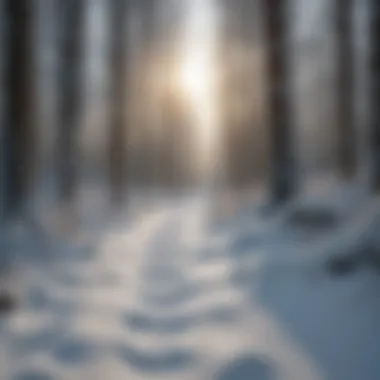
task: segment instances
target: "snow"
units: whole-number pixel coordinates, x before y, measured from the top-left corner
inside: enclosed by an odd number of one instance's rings
[[[11,239],[9,230],[3,236],[4,247],[18,254],[5,285],[17,296],[17,307],[11,314],[0,316],[0,380],[156,379],[275,380],[376,380],[380,378],[379,346],[380,332],[380,280],[376,273],[365,267],[346,277],[333,277],[324,268],[327,257],[360,249],[373,232],[374,221],[379,213],[377,201],[361,197],[361,189],[345,193],[341,190],[317,201],[300,200],[276,216],[265,216],[254,207],[246,208],[220,223],[208,213],[216,209],[207,198],[194,197],[156,203],[154,207],[138,209],[112,223],[93,223],[73,241],[51,239],[47,245],[49,260],[31,248],[31,235],[18,231]],[[337,225],[325,229],[291,224],[288,217],[297,209],[307,209],[311,206],[331,209],[338,214]]]

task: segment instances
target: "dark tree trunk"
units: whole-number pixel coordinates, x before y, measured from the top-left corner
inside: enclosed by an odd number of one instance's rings
[[[4,202],[4,214],[6,218],[11,217],[24,211],[26,201],[32,185],[35,153],[34,151],[35,145],[33,105],[33,75],[34,71],[33,48],[33,2],[28,0],[8,0],[3,3],[6,27],[5,32],[4,77],[5,87],[4,122],[4,184],[3,188]]]
[[[345,178],[351,178],[355,174],[356,166],[356,141],[354,101],[354,63],[353,18],[353,0],[335,0],[335,15],[337,43],[336,49],[337,55],[337,115],[338,137],[338,163],[340,174]]]
[[[287,23],[287,18],[288,0],[262,0],[262,6],[264,14],[266,37],[266,48],[267,60],[266,64],[268,93],[268,111],[271,148],[271,162],[272,166],[270,183],[271,182],[272,201],[276,204],[281,204],[289,200],[295,194],[295,170],[291,116],[290,102],[291,92],[289,81],[289,73],[287,67],[287,39],[289,27]]]
[[[125,193],[127,169],[126,135],[127,127],[125,117],[125,108],[127,103],[126,76],[127,71],[126,52],[126,38],[127,4],[126,0],[115,0],[110,3],[110,14],[109,23],[111,31],[110,54],[111,85],[110,94],[110,121],[108,155],[109,159],[109,179],[111,190],[111,197],[113,202],[119,203],[124,199]]]
[[[369,78],[370,88],[370,125],[372,158],[373,177],[373,181],[372,185],[373,189],[376,193],[380,193],[380,38],[380,2],[376,0],[371,0],[370,4],[370,74]]]
[[[140,9],[142,13],[143,29],[143,43],[148,46],[153,42],[153,38],[156,30],[156,18],[158,2],[155,0],[142,0],[140,5]]]
[[[66,202],[72,201],[76,187],[77,181],[78,149],[78,135],[80,124],[81,109],[82,61],[82,48],[84,25],[85,4],[84,0],[61,0],[58,8],[59,12],[58,16],[61,20],[59,41],[60,43],[60,52],[59,63],[60,67],[59,78],[59,88],[60,94],[59,105],[59,112],[60,124],[58,129],[57,148],[57,154],[58,194],[61,201]]]

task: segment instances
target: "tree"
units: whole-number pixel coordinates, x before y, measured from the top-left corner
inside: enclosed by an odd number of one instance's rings
[[[370,5],[370,67],[369,81],[370,85],[370,123],[371,145],[372,157],[373,179],[372,187],[377,194],[380,193],[380,107],[379,109],[380,101],[380,42],[378,37],[380,32],[380,3],[375,0],[371,0]]]
[[[223,0],[219,36],[219,53],[221,57],[219,65],[219,96],[222,130],[222,137],[224,153],[224,165],[225,175],[229,185],[237,188],[251,185],[261,177],[266,165],[264,164],[265,150],[265,136],[260,122],[261,106],[258,101],[262,93],[262,86],[259,76],[256,58],[262,50],[259,44],[260,33],[257,7],[259,2],[248,0],[237,0],[233,2],[227,0]]]
[[[157,31],[157,12],[158,2],[155,0],[142,0],[139,4],[143,26],[142,34],[142,39],[144,47],[148,47],[154,42],[153,40],[155,36],[155,32]]]
[[[57,148],[58,193],[60,200],[65,203],[73,200],[77,179],[78,152],[77,151],[78,135],[80,123],[81,109],[82,49],[84,24],[85,4],[84,0],[65,0],[59,2],[59,8],[61,20],[59,41],[60,53],[59,62],[60,66],[59,79],[59,85],[60,91],[59,98],[59,112],[60,124],[58,129]]]
[[[34,66],[34,30],[33,26],[34,14],[33,2],[26,0],[15,1],[7,0],[0,5],[4,7],[5,36],[6,36],[4,56],[4,89],[5,94],[3,134],[3,160],[4,164],[3,187],[3,214],[5,221],[20,218],[25,221],[28,212],[27,203],[33,185],[35,150],[34,101],[34,88],[33,84]],[[10,312],[15,305],[14,297],[3,288],[3,284],[0,284],[0,313]]]
[[[353,5],[353,0],[335,0],[335,17],[337,41],[337,45],[336,49],[337,55],[337,111],[338,133],[338,162],[341,175],[345,178],[350,178],[355,174],[356,164],[356,142],[354,100],[354,55],[352,17]]]
[[[109,147],[109,178],[111,189],[111,196],[113,201],[117,203],[123,200],[125,192],[126,166],[127,162],[126,149],[126,139],[125,106],[127,102],[126,91],[126,74],[127,70],[126,65],[126,28],[127,2],[124,0],[115,0],[110,2],[109,12],[110,12],[109,24],[111,29],[110,56],[111,85],[110,108]]]
[[[380,111],[379,107],[380,103],[380,42],[378,37],[380,33],[380,4],[378,0],[370,0],[369,5],[369,36],[370,40],[369,47],[369,67],[370,99],[369,115],[370,123],[369,127],[370,131],[370,145],[372,158],[371,167],[372,171],[371,184],[372,189],[377,196],[380,192]],[[378,216],[372,219],[365,232],[361,232],[361,237],[354,235],[355,241],[354,248],[357,248],[357,242],[359,239],[361,245],[360,249],[355,249],[345,255],[334,256],[327,262],[328,268],[333,274],[343,275],[348,274],[354,271],[362,265],[367,265],[379,271],[380,265],[378,239],[377,240],[379,225]],[[347,252],[347,241],[344,248]]]
[[[290,104],[290,92],[289,77],[287,67],[287,34],[288,30],[287,19],[288,0],[262,0],[262,8],[264,13],[266,37],[266,62],[268,94],[268,112],[271,147],[271,183],[272,201],[276,204],[281,204],[287,201],[294,195],[296,183],[295,182],[295,165],[293,156],[291,115]]]
[[[33,60],[33,50],[34,46],[33,33],[33,2],[26,0],[6,0],[4,4],[5,22],[7,26],[4,58],[5,64],[5,73],[4,77],[5,83],[4,132],[4,215],[6,219],[22,213],[25,209],[27,199],[32,187],[35,152],[34,106],[33,102],[34,96],[33,75],[34,71]]]

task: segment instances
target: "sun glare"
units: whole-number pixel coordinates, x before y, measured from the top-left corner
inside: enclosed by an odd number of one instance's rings
[[[182,64],[180,72],[180,78],[181,86],[183,90],[190,100],[196,103],[204,102],[210,87],[210,69],[201,52],[193,54],[189,53],[185,57]]]
[[[215,24],[214,22],[215,10],[211,0],[192,0],[191,5],[192,10],[189,14],[188,24],[183,51],[180,58],[178,70],[178,83],[181,92],[184,96],[194,117],[194,127],[197,133],[199,139],[201,152],[200,157],[203,167],[208,167],[207,163],[211,165],[211,157],[215,148],[217,138],[216,133],[217,131],[215,118],[216,114],[214,77],[216,64],[214,60],[215,36]]]

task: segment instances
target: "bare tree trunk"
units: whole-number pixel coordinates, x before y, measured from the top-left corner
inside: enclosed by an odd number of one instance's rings
[[[160,40],[159,36],[161,32],[158,17],[158,9],[166,7],[164,2],[159,2],[155,0],[143,0],[138,3],[139,20],[140,24],[139,39],[139,60],[141,60],[141,64],[143,83],[141,86],[141,90],[146,92],[147,96],[146,103],[146,111],[150,114],[149,123],[160,123],[158,113],[158,104],[157,95],[151,91],[154,80],[152,77],[152,66],[157,67],[159,55],[156,53],[161,51]],[[160,180],[158,171],[160,156],[155,154],[151,150],[143,161],[142,169],[144,172],[144,186],[151,188],[158,185]],[[154,146],[156,141],[152,136],[148,136],[146,147],[147,150]],[[143,71],[148,70],[150,77],[147,77]],[[149,131],[151,126],[147,127]],[[139,94],[140,97],[145,95]]]
[[[272,155],[271,185],[272,199],[275,204],[281,204],[289,200],[295,194],[295,172],[294,153],[292,141],[292,132],[290,102],[291,91],[289,84],[289,73],[287,69],[287,41],[288,29],[287,18],[288,0],[262,0],[262,6],[266,23],[267,51],[267,61],[266,65],[267,71],[269,124]]]
[[[369,116],[370,122],[369,126],[370,138],[372,181],[371,186],[374,193],[378,196],[380,192],[380,92],[380,42],[379,38],[380,32],[380,2],[377,0],[371,0],[368,2],[369,8],[369,36],[370,40],[369,47],[369,81],[370,86],[369,91],[370,99]],[[327,261],[327,268],[333,275],[346,275],[353,272],[362,266],[368,266],[379,271],[380,265],[378,243],[377,237],[378,233],[379,225],[378,219],[375,218],[370,225],[367,232],[361,238],[362,242],[362,246],[360,250],[351,250],[345,255],[340,255],[334,256]],[[345,1],[341,1],[342,8],[350,6]]]
[[[59,62],[60,66],[59,81],[60,96],[59,103],[60,125],[58,131],[57,148],[58,194],[61,201],[66,203],[73,200],[77,182],[78,149],[77,144],[81,110],[82,48],[85,5],[84,0],[61,0],[59,3],[59,17],[61,17],[60,34],[60,55]]]
[[[122,202],[125,196],[127,160],[126,141],[126,132],[125,107],[127,102],[126,81],[126,75],[127,71],[126,64],[126,30],[127,2],[124,0],[115,0],[110,3],[109,11],[110,15],[111,41],[110,45],[111,49],[110,54],[111,85],[110,108],[110,118],[109,141],[108,151],[109,155],[109,179],[111,190],[111,197],[113,202],[118,203]]]
[[[370,76],[369,80],[370,86],[370,127],[372,150],[373,183],[372,184],[373,189],[376,193],[380,193],[380,42],[379,38],[380,32],[380,3],[376,0],[371,0],[370,5]]]
[[[7,218],[23,212],[25,208],[28,195],[31,190],[34,172],[35,146],[34,110],[33,77],[34,70],[33,59],[33,2],[26,0],[6,0],[4,4],[6,28],[4,80],[5,80],[4,129],[4,216]]]
[[[140,5],[141,13],[142,11],[143,27],[143,37],[142,39],[145,46],[149,49],[151,44],[153,43],[154,34],[156,30],[156,16],[158,4],[157,0],[143,0]]]
[[[337,40],[337,104],[338,142],[338,159],[339,171],[344,178],[352,178],[355,174],[357,161],[356,152],[355,112],[354,108],[355,104],[354,97],[354,56],[353,33],[353,0],[335,0],[335,16]]]

